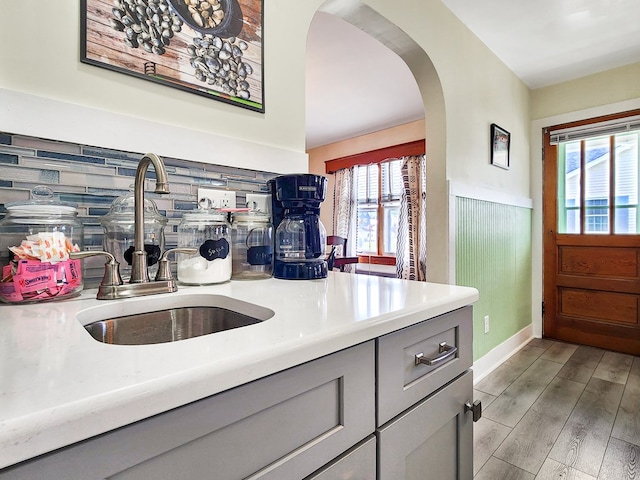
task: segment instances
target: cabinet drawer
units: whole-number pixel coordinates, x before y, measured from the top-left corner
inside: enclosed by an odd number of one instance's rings
[[[376,480],[376,439],[372,434],[369,439],[344,454],[334,461],[317,472],[316,472],[304,480],[334,480],[338,479],[361,480]]]
[[[260,479],[265,480],[298,480],[311,474],[372,433],[375,429],[374,358],[374,342],[370,341],[179,408],[72,446],[1,472],[0,479],[73,479],[94,480],[108,478],[115,480],[150,479],[183,480],[213,478],[220,480]]]
[[[465,411],[465,403],[471,401],[473,393],[472,373],[469,371],[427,399],[419,403],[377,431],[379,456],[378,471],[378,480],[468,480],[472,478],[473,470],[473,414]]]
[[[378,384],[376,393],[378,403],[377,426],[382,425],[409,407],[413,405],[470,368],[472,364],[472,307],[468,306],[378,338],[377,343],[377,372]],[[426,359],[437,357],[452,352],[439,352],[442,341],[448,346],[456,347],[457,351],[444,360],[432,366],[424,364],[416,364],[416,355],[422,354]]]

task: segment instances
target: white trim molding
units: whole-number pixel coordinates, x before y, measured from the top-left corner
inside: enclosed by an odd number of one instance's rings
[[[479,186],[466,184],[459,182],[449,181],[449,194],[458,197],[468,198],[507,205],[532,209],[533,207],[533,199],[522,197],[499,191]]]
[[[474,362],[472,367],[473,373],[473,380],[474,385],[484,378],[509,358],[523,348],[530,340],[534,338],[533,331],[533,326],[530,324],[527,326]]]

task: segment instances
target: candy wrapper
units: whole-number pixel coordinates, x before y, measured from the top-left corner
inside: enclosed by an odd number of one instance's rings
[[[68,252],[79,251],[79,247],[68,240],[63,233],[59,232],[32,234],[18,246],[8,248],[14,253],[15,257],[11,264],[3,267],[0,285],[0,300],[11,303],[43,301],[66,297],[79,291],[82,286],[82,266],[80,260],[71,260]]]

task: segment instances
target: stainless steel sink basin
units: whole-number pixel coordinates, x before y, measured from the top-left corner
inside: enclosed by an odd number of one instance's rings
[[[153,311],[140,311],[142,306],[139,301],[128,315],[120,315],[115,312],[102,312],[101,319],[89,323],[83,322],[86,329],[93,338],[103,343],[125,345],[142,345],[172,342],[215,333],[256,324],[274,316],[273,311],[260,306],[236,300],[229,297],[208,295],[203,298],[192,298],[188,301],[182,300],[183,305],[173,305],[169,309],[155,303],[146,302],[147,310],[151,307]]]

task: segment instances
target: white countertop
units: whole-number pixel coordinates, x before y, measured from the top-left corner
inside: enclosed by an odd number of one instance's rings
[[[0,468],[168,410],[371,339],[470,304],[478,299],[478,291],[472,288],[406,281],[381,277],[332,272],[326,280],[296,281],[272,279],[253,281],[232,281],[224,284],[199,287],[180,287],[177,293],[111,301],[95,300],[96,290],[85,290],[79,298],[59,302],[30,305],[0,305]],[[226,296],[265,307],[276,312],[272,318],[259,324],[171,343],[138,346],[110,345],[96,341],[87,333],[78,317],[86,321],[101,310],[126,314],[141,301],[149,311],[167,297],[184,302],[180,297],[190,296],[194,300],[211,294]]]

